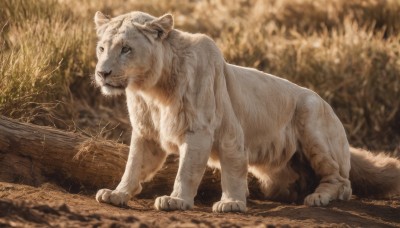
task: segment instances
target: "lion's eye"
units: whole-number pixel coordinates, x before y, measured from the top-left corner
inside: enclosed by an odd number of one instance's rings
[[[103,47],[99,47],[99,51],[102,52],[104,51],[104,48]]]
[[[127,46],[123,46],[125,47],[122,47],[121,52],[123,54],[129,53],[131,50],[131,48]]]

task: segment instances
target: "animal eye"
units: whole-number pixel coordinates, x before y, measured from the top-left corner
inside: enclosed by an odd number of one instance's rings
[[[104,48],[103,47],[99,47],[99,51],[102,52],[104,51]]]
[[[123,54],[125,54],[131,51],[131,48],[127,46],[123,46],[125,47],[122,47],[121,52]]]

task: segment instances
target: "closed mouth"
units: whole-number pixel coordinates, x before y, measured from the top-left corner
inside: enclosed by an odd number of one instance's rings
[[[125,87],[121,85],[118,85],[118,86],[107,83],[106,83],[102,86],[109,87],[115,89],[125,89]]]

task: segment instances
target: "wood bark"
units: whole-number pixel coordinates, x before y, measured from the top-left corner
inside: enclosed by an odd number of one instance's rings
[[[45,181],[54,181],[65,185],[69,184],[95,190],[101,188],[107,188],[114,189],[118,183],[123,173],[129,149],[127,145],[119,144],[113,141],[89,137],[75,133],[62,131],[52,128],[19,122],[15,120],[0,116],[0,181],[19,182],[35,185],[39,185]],[[172,189],[177,169],[178,157],[170,156],[162,168],[153,180],[144,185],[142,196],[149,196],[169,194]],[[206,194],[220,195],[220,188],[219,173],[208,168],[199,189],[200,196]]]

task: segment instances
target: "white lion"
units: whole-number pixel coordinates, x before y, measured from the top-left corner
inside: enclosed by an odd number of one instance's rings
[[[305,197],[304,204],[312,206],[326,205],[333,200],[348,200],[353,193],[349,177],[356,188],[381,195],[396,194],[400,191],[400,164],[398,160],[381,155],[374,156],[364,151],[349,152],[349,146],[343,126],[331,107],[314,92],[283,79],[252,69],[228,64],[212,39],[202,34],[191,34],[173,29],[173,17],[168,14],[157,18],[142,12],[132,12],[111,19],[97,11],[95,19],[99,41],[97,47],[98,62],[96,68],[95,81],[105,95],[126,94],[130,120],[133,128],[129,155],[123,178],[115,190],[101,189],[96,196],[97,201],[123,206],[132,197],[141,191],[141,183],[150,179],[162,166],[168,153],[180,154],[179,167],[171,196],[157,197],[154,207],[159,210],[185,210],[193,207],[195,196],[207,164],[221,170],[222,199],[213,205],[213,212],[246,211],[247,177],[248,170],[260,180],[263,193],[270,199],[296,201],[307,189],[307,180],[311,177],[316,184],[313,192]]]

